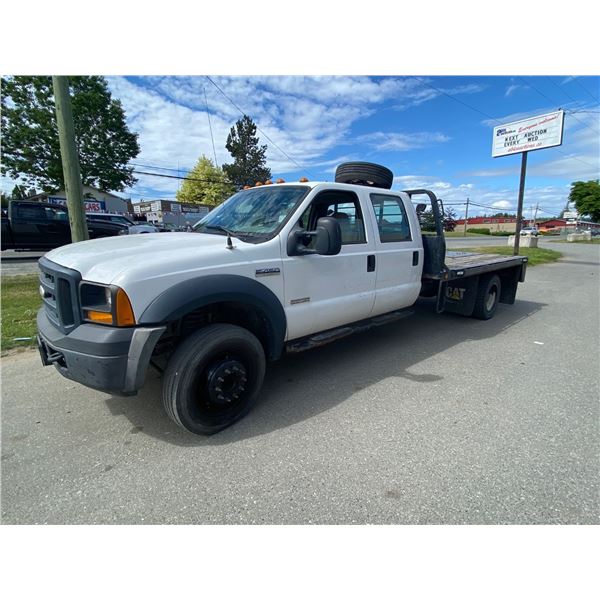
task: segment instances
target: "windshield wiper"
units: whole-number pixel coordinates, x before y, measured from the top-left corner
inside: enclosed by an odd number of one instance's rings
[[[236,237],[238,236],[238,234],[220,225],[202,225],[203,228],[208,229],[212,229],[216,230],[221,231],[231,236]]]
[[[244,241],[241,236],[244,234],[234,232],[220,225],[204,225],[204,229],[212,229],[224,232],[227,236],[226,247],[229,249],[233,249],[233,244],[230,237],[235,237],[240,240]]]

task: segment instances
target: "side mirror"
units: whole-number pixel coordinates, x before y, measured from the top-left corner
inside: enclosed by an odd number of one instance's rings
[[[341,250],[341,228],[338,220],[332,217],[323,217],[317,220],[315,251],[321,255],[337,255]]]
[[[427,205],[423,203],[420,203],[416,205],[416,212],[418,215],[422,213],[426,210],[427,206]]]
[[[317,222],[317,226],[315,231],[307,231],[303,229],[297,229],[291,232],[288,238],[287,245],[287,252],[288,256],[295,256],[312,254],[329,255],[338,255],[341,249],[341,230],[339,222],[334,217],[322,217]],[[314,236],[315,240],[314,249],[306,247],[307,239]]]

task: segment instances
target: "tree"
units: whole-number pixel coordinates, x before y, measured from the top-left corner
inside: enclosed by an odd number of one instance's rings
[[[247,185],[253,185],[257,182],[263,182],[271,178],[271,171],[266,165],[266,145],[258,146],[259,139],[256,135],[257,127],[250,117],[244,115],[231,129],[227,139],[226,147],[234,160],[233,164],[224,164],[223,169],[236,188],[240,189]]]
[[[571,184],[571,190],[569,196],[569,200],[574,203],[579,214],[589,216],[595,222],[600,222],[600,181],[598,179],[585,182],[578,181]]]
[[[2,162],[1,173],[48,191],[64,187],[64,183],[51,76],[17,76],[1,78],[2,91],[1,104]],[[125,121],[125,113],[119,100],[113,99],[104,78],[97,76],[77,76],[69,78],[74,122],[83,185],[93,186],[108,191],[121,191],[136,182],[128,163],[139,154],[140,150],[137,140],[137,134],[130,132]]]
[[[444,217],[443,221],[444,227],[444,231],[451,232],[455,231],[456,225],[456,220],[457,216],[455,210],[452,208],[445,208],[444,213]]]
[[[216,167],[210,159],[202,155],[193,169],[187,176],[176,196],[180,202],[199,203],[215,206],[222,202],[235,191],[233,186],[228,180],[222,168]]]

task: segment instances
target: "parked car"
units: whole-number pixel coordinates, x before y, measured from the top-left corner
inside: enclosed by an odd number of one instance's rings
[[[94,222],[102,221],[120,224],[126,226],[129,234],[154,233],[161,231],[156,227],[150,224],[136,223],[130,219],[122,215],[109,213],[91,212],[86,214],[86,217],[90,220]]]
[[[535,227],[524,227],[523,229],[522,227],[520,234],[523,235],[536,236],[536,238],[539,234],[539,230]]]
[[[1,249],[36,250],[43,250],[55,248],[71,243],[71,234],[67,208],[59,205],[28,201],[10,201],[7,216],[2,215],[1,226]],[[106,221],[93,221],[88,218],[88,231],[90,239],[114,236],[128,232],[128,226],[121,223]]]
[[[434,298],[435,313],[446,311],[483,320],[493,318],[499,303],[514,304],[518,283],[524,281],[528,257],[446,252],[442,205],[433,192],[426,190],[391,191],[393,173],[387,168],[369,163],[347,163],[337,168],[335,182],[300,182],[258,186],[238,192],[199,221],[192,232],[153,236],[151,245],[145,236],[122,236],[107,240],[93,240],[55,250],[39,260],[42,305],[37,318],[39,351],[43,365],[52,365],[65,377],[95,389],[128,396],[141,389],[151,364],[163,373],[163,405],[168,416],[181,427],[195,434],[213,434],[247,414],[259,396],[267,362],[279,359],[283,353],[298,353],[408,316],[419,295]],[[422,235],[417,214],[425,205],[413,206],[414,198],[427,197],[436,227],[432,235]]]

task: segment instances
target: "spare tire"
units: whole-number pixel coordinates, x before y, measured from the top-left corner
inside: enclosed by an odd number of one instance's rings
[[[377,164],[366,162],[347,162],[339,165],[336,170],[335,177],[335,182],[363,185],[388,189],[392,188],[393,179],[393,175],[392,171],[385,167]]]

